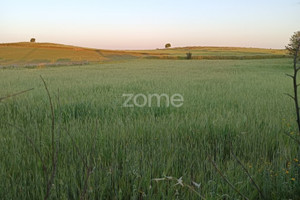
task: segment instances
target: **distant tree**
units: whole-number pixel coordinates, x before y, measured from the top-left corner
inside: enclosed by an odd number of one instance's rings
[[[165,48],[170,48],[172,46],[170,45],[172,44],[168,43],[166,45],[165,43]]]
[[[300,31],[295,32],[293,35],[292,35],[290,39],[290,43],[286,46],[287,51],[288,49],[289,54],[295,56],[295,54],[300,43]],[[299,56],[299,51],[298,54]]]
[[[192,53],[189,51],[190,52],[186,53],[186,58],[188,59],[192,59]]]
[[[35,43],[36,39],[35,38],[31,38],[30,41],[31,43]]]

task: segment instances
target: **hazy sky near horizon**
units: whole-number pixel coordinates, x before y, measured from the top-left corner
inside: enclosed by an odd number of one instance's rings
[[[276,48],[284,48],[293,32],[300,30],[300,0],[190,0],[110,0],[105,1],[99,0],[63,0],[7,0],[0,2],[0,43],[28,41],[34,36],[38,42],[51,42],[107,49],[147,49],[162,48],[168,42],[175,46],[230,46]]]

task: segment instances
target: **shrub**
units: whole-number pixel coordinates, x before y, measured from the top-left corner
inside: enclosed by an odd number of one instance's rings
[[[188,59],[192,59],[192,54],[193,53],[189,52],[187,53],[186,54],[186,58]]]

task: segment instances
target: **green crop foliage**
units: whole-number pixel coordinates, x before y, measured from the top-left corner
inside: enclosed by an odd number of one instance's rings
[[[258,199],[259,195],[240,166],[230,154],[229,142],[231,141],[236,154],[247,168],[268,199],[299,199],[299,162],[297,158],[297,146],[284,132],[296,133],[293,102],[283,94],[292,92],[291,80],[283,74],[291,72],[291,59],[278,59],[234,60],[163,60],[141,59],[91,65],[36,68],[14,68],[0,69],[0,97],[31,88],[35,90],[4,100],[0,104],[0,199],[41,199],[45,197],[45,181],[42,164],[28,138],[34,142],[46,163],[50,166],[51,154],[51,114],[46,91],[40,77],[41,74],[47,83],[54,104],[56,140],[60,140],[57,170],[49,199],[79,199],[84,188],[86,173],[84,164],[72,140],[75,142],[81,154],[93,168],[87,184],[86,197],[92,199],[199,199],[198,193],[208,199],[239,199],[240,197],[220,176],[209,161],[209,155],[213,158],[218,166],[230,181],[245,195],[250,199]],[[123,108],[123,93],[146,94],[182,94],[185,102],[181,108],[163,107]],[[168,176],[183,180],[184,187],[172,179],[156,180]],[[202,183],[198,188],[193,182]],[[194,56],[198,55],[191,50]],[[185,185],[191,186],[194,191]]]

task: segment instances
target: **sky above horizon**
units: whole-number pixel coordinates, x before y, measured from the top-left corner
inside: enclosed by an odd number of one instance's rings
[[[0,43],[28,41],[33,37],[39,42],[50,42],[105,49],[148,49],[163,48],[166,43],[171,43],[173,47],[178,46],[227,46],[273,48],[284,48],[293,33],[300,30],[300,0],[239,0],[187,0],[183,1],[173,0],[112,0],[108,1],[96,0],[67,0],[63,1],[55,0],[29,0],[25,1],[19,0],[10,0],[0,2]]]

